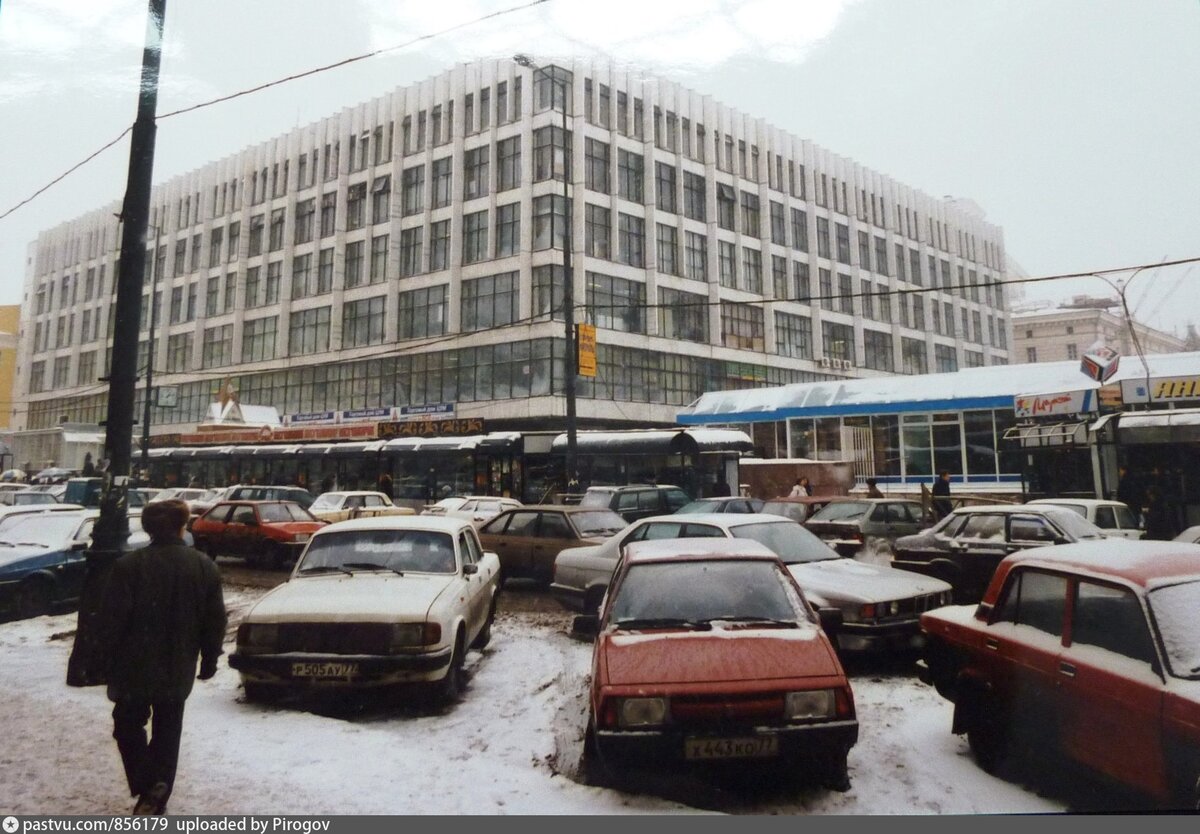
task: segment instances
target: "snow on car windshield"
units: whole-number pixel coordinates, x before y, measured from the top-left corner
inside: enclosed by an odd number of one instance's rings
[[[80,525],[80,517],[72,514],[37,513],[22,517],[0,535],[0,540],[13,544],[33,544],[51,547],[64,546],[73,539]]]
[[[573,513],[571,517],[581,536],[610,535],[623,529],[627,526],[627,522],[617,513],[608,510],[598,511]]]
[[[355,530],[322,534],[313,538],[298,567],[300,573],[314,573],[325,569],[334,570],[367,566],[402,572],[441,573],[453,573],[457,570],[453,540],[448,533],[420,530]]]
[[[343,497],[341,493],[325,493],[316,498],[309,510],[337,509]]]
[[[1200,641],[1194,613],[1200,609],[1200,581],[1191,581],[1155,589],[1149,593],[1148,600],[1160,632],[1172,676],[1195,679],[1200,678]]]
[[[838,521],[858,519],[871,508],[871,504],[867,502],[857,502],[848,501],[844,502],[832,502],[819,510],[812,516],[811,521]]]
[[[738,525],[730,528],[731,537],[757,541],[776,553],[785,564],[795,564],[841,558],[838,554],[819,538],[798,523],[778,521]]]
[[[776,563],[768,561],[730,560],[680,561],[637,564],[631,566],[617,591],[610,610],[608,624],[631,627],[639,623],[668,622],[705,623],[717,620],[756,620],[794,622],[807,620],[793,594],[789,595],[787,582]]]
[[[1047,508],[1047,513],[1051,519],[1067,533],[1075,539],[1097,539],[1106,537],[1102,530],[1081,516],[1069,510],[1057,507]]]
[[[262,521],[267,522],[312,521],[315,519],[306,510],[296,504],[288,502],[273,504],[263,504],[259,506],[259,514]]]

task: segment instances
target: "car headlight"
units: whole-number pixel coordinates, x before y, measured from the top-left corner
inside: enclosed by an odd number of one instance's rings
[[[238,629],[236,641],[239,648],[248,651],[264,651],[273,649],[278,643],[278,624],[272,623],[247,623],[243,622]]]
[[[818,690],[799,691],[786,693],[784,712],[784,719],[788,721],[801,721],[833,717],[835,713],[836,699],[834,690],[830,689]]]
[[[307,533],[297,533],[292,536],[292,540],[295,542],[307,542],[309,539],[311,534]]]
[[[617,720],[620,727],[637,727],[658,726],[665,723],[667,711],[667,702],[665,698],[624,698],[617,703]]]
[[[437,623],[427,622],[407,623],[393,624],[392,629],[391,646],[392,650],[418,647],[436,644],[441,641],[441,626]]]

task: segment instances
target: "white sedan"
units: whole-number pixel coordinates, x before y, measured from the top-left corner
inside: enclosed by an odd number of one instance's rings
[[[466,496],[443,499],[436,504],[428,506],[423,510],[422,515],[462,518],[474,522],[477,527],[483,523],[490,520],[506,510],[520,508],[525,505],[515,499],[490,496]]]
[[[496,609],[500,565],[496,553],[484,552],[469,520],[425,517],[380,517],[332,523],[314,534],[288,581],[262,597],[249,612],[237,632],[237,648],[228,660],[240,672],[247,699],[265,698],[288,689],[348,689],[412,683],[430,685],[444,701],[457,701],[464,685],[463,667],[467,650],[488,644]]]
[[[414,511],[410,508],[396,506],[385,493],[371,491],[349,491],[345,492],[326,492],[317,497],[307,510],[321,521],[334,522],[366,517],[413,515]]]

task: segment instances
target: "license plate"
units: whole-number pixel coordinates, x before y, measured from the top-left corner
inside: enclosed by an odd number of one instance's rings
[[[773,735],[736,738],[685,738],[684,759],[717,759],[766,757],[778,755],[778,737]]]
[[[327,662],[297,662],[292,664],[291,673],[293,677],[322,678],[348,678],[357,676],[359,672],[359,663]]]

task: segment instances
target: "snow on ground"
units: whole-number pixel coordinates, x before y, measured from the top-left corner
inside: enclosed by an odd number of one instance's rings
[[[463,702],[448,710],[375,703],[362,710],[331,714],[308,703],[265,706],[243,702],[237,674],[224,663],[212,682],[198,682],[187,707],[178,781],[169,811],[174,814],[566,814],[685,813],[712,809],[756,813],[883,814],[941,814],[1061,811],[1064,805],[983,773],[972,761],[963,740],[949,733],[951,706],[910,676],[868,674],[852,678],[860,722],[860,740],[850,755],[852,789],[845,795],[811,787],[747,799],[677,786],[650,795],[584,786],[576,778],[585,720],[590,647],[565,635],[568,618],[558,614],[511,614],[498,619],[490,647],[469,656],[470,684]],[[131,808],[111,731],[110,706],[102,688],[68,688],[64,682],[75,614],[0,624],[0,695],[6,737],[0,748],[0,790],[6,814],[125,814]],[[260,591],[226,589],[232,627]]]

